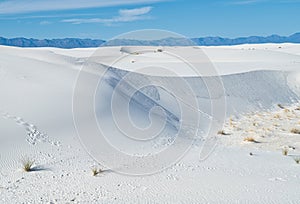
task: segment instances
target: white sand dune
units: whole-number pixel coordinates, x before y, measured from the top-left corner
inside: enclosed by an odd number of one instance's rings
[[[139,47],[106,47],[95,49],[20,48],[0,46],[0,203],[205,203],[229,203],[238,202],[255,203],[260,202],[295,203],[300,200],[299,188],[300,176],[299,166],[294,160],[300,153],[299,135],[291,133],[291,129],[300,128],[297,108],[300,95],[300,45],[290,44],[263,44],[261,45],[248,45],[213,47],[166,47],[159,48]],[[205,119],[199,128],[203,131],[189,152],[179,162],[157,174],[146,176],[126,176],[118,173],[113,169],[108,169],[97,177],[91,176],[91,168],[99,165],[89,155],[81,144],[74,126],[72,108],[73,91],[80,69],[88,58],[94,54],[102,65],[112,66],[107,75],[105,90],[99,91],[99,111],[102,117],[110,104],[111,91],[124,73],[133,72],[137,78],[142,80],[144,76],[155,81],[165,80],[180,89],[179,78],[184,78],[196,94],[203,114],[211,115],[209,95],[204,85],[193,70],[179,58],[166,54],[172,53],[185,59],[195,67],[213,64],[221,78],[225,87],[227,121],[223,130],[231,135],[214,135],[218,138],[218,144],[214,152],[204,161],[199,161],[199,154],[205,138],[201,137],[208,129],[207,124],[209,120]],[[162,89],[143,89],[135,99],[133,106],[133,120],[145,127],[149,121],[145,116],[153,106],[158,105],[167,111],[167,121],[169,129],[164,130],[169,136],[180,121],[179,111],[170,101],[170,96],[164,95]],[[148,145],[128,144],[126,139],[120,141],[117,133],[111,123],[111,113],[101,121],[107,125],[107,131],[111,131],[116,143],[123,148],[128,148],[134,152],[160,151],[165,148],[167,138],[161,138]],[[35,158],[35,171],[28,173],[22,172],[21,157]],[[172,75],[168,72],[156,74],[155,66],[171,68],[177,76]],[[216,73],[204,71],[203,76],[208,81],[217,79]],[[245,137],[252,137],[260,143],[244,142]],[[281,152],[282,148],[289,148],[289,156],[283,156]],[[200,58],[195,54],[195,50],[205,54]],[[88,126],[91,118],[82,116]],[[287,109],[280,109],[277,104],[281,104]],[[111,62],[118,57],[123,60]],[[125,87],[121,93],[127,95]],[[141,66],[149,69],[140,70]],[[120,164],[126,162],[115,160]],[[184,98],[188,93],[182,93]],[[91,79],[98,76],[91,75]]]

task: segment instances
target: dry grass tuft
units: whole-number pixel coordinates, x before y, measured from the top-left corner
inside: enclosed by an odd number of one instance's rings
[[[259,143],[252,137],[247,137],[243,139],[245,140],[244,141],[248,142]]]
[[[220,130],[220,132],[219,130],[217,134],[220,135],[230,135],[230,134],[225,132],[224,130]]]
[[[25,172],[29,172],[32,171],[33,163],[34,165],[34,160],[32,160],[28,158],[24,158],[20,161],[22,162],[23,169]]]
[[[282,154],[285,156],[289,155],[288,154],[288,148],[283,148],[282,150]]]
[[[95,176],[96,176],[103,172],[103,170],[101,169],[99,169],[95,167],[93,168],[92,169],[92,175]]]
[[[294,128],[291,130],[291,133],[296,134],[300,134],[300,129]]]
[[[277,114],[275,115],[274,116],[275,119],[280,119],[282,117],[278,114]]]
[[[298,164],[300,164],[300,157],[294,157],[295,162]]]

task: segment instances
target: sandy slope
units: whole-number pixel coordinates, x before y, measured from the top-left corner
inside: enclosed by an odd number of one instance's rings
[[[222,77],[226,92],[228,121],[223,130],[231,135],[216,135],[219,139],[217,148],[207,160],[199,162],[199,152],[203,143],[201,138],[184,158],[175,165],[156,175],[136,177],[121,175],[109,169],[97,177],[91,176],[91,167],[97,165],[80,144],[73,122],[72,107],[72,94],[77,75],[86,58],[93,54],[96,49],[79,49],[67,50],[51,48],[26,49],[0,46],[0,193],[0,203],[7,203],[135,203],[139,202],[146,203],[195,203],[244,202],[248,203],[267,202],[285,203],[290,202],[296,203],[300,198],[298,191],[300,179],[299,167],[293,159],[299,154],[299,136],[290,133],[290,129],[299,127],[299,114],[296,109],[299,96],[299,84],[300,46],[291,44],[265,44],[263,45],[243,45],[228,47],[207,47],[201,48],[218,70]],[[158,75],[153,71],[139,72],[138,68],[150,62],[162,66],[172,67],[178,75],[185,77],[197,92],[203,110],[209,114],[206,96],[202,86],[198,86],[191,77],[196,75],[175,59],[163,55],[166,51],[180,53],[196,66],[202,63],[204,58],[199,59],[194,54],[195,47],[175,48],[163,48],[164,52],[132,54],[137,48],[129,48],[111,47],[98,50],[102,64],[110,64],[111,60],[119,56],[126,56],[122,61],[114,63],[114,67],[124,70],[153,75]],[[24,155],[35,159],[36,171],[28,173],[22,172],[20,160]],[[259,143],[249,143],[242,141],[249,136],[254,137]],[[290,148],[288,157],[283,156],[281,151],[284,146]],[[287,110],[277,108],[278,103],[285,105]],[[165,101],[162,105],[167,108],[169,100]],[[248,155],[252,152],[253,156]]]

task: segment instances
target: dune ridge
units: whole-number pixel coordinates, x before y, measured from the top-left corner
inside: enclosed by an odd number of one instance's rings
[[[211,81],[220,76],[224,85],[226,100],[226,113],[227,119],[223,130],[230,135],[215,135],[218,140],[218,144],[214,152],[204,161],[199,161],[200,150],[210,118],[204,117],[197,140],[185,157],[174,165],[158,174],[145,177],[133,177],[121,175],[111,169],[104,169],[104,173],[97,177],[91,176],[91,169],[95,166],[100,166],[85,151],[79,139],[73,122],[72,103],[73,91],[79,71],[87,60],[96,50],[92,48],[82,49],[32,48],[17,48],[0,46],[0,105],[1,109],[0,126],[0,203],[15,202],[60,203],[73,202],[134,203],[144,201],[161,203],[167,199],[173,202],[223,202],[227,203],[247,201],[258,202],[297,202],[300,198],[297,190],[300,178],[299,167],[293,160],[299,153],[298,135],[290,132],[294,128],[298,128],[299,113],[297,109],[300,95],[300,77],[299,73],[300,55],[300,46],[295,44],[268,44],[264,45],[247,45],[216,47],[200,47],[221,76],[208,75],[203,77]],[[97,50],[100,57],[99,66],[110,66],[111,59],[126,55],[126,60],[114,64],[108,73],[105,88],[106,92],[100,92],[103,96],[111,94],[117,82],[128,72],[153,80],[168,79],[175,85],[179,77],[185,79],[195,93],[201,109],[208,117],[211,113],[209,95],[202,80],[178,66],[178,61],[165,57],[162,52],[133,54],[120,52],[122,47],[107,47]],[[136,97],[133,109],[137,113],[133,119],[145,123],[149,109],[158,104],[167,110],[168,123],[177,128],[178,113],[162,90],[152,87],[141,91],[142,95]],[[174,68],[179,76],[159,76],[151,70],[139,71],[137,68],[156,58],[155,63]],[[165,51],[183,52],[183,56],[189,56],[194,65],[201,64],[193,53],[195,47],[159,48]],[[167,147],[169,138],[161,138],[147,147],[137,146],[131,149],[133,152],[141,150],[159,150]],[[24,155],[34,159],[37,171],[26,173],[21,170],[20,160]],[[285,147],[289,148],[289,155],[285,158],[280,150]],[[258,143],[243,141],[247,137],[253,137]],[[164,131],[172,136],[173,127]],[[38,131],[40,133],[32,137],[27,136]],[[121,143],[122,147],[126,148],[127,143]],[[39,141],[35,146],[32,142]]]

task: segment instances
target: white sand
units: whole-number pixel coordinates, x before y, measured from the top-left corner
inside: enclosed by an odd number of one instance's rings
[[[300,93],[300,45],[288,44],[264,44],[214,47],[202,47],[203,51],[221,74],[226,90],[228,118],[223,130],[231,135],[214,135],[219,138],[217,149],[204,161],[198,161],[202,140],[198,141],[181,161],[173,166],[157,174],[149,176],[127,176],[108,170],[96,177],[91,176],[91,167],[99,165],[86,153],[79,140],[73,123],[72,104],[73,89],[78,73],[86,58],[93,54],[96,49],[77,49],[67,50],[52,48],[19,48],[0,46],[0,203],[221,203],[265,203],[269,202],[280,203],[297,203],[300,199],[299,189],[300,177],[300,166],[294,160],[300,153],[300,136],[289,131],[294,128],[300,128],[299,121],[300,113],[297,109]],[[152,63],[158,66],[172,67],[179,76],[195,76],[194,70],[189,69],[179,60],[165,56],[166,52],[176,53],[186,58],[195,66],[208,63],[205,58],[197,58],[194,51],[200,48],[190,47],[162,48],[165,52],[129,54],[141,49],[132,47],[120,51],[121,47],[110,47],[97,50],[97,56],[101,56],[99,63],[111,65],[111,60],[119,56],[127,56],[121,62],[113,63],[114,67],[124,70],[134,71],[151,75],[158,75],[154,70],[139,71],[139,67]],[[27,173],[22,170],[21,160],[24,156],[34,158],[36,171]],[[244,142],[245,137],[253,137],[258,143]],[[199,101],[203,103],[203,111],[207,108],[206,99],[200,97]],[[288,148],[289,156],[282,156],[282,148]],[[287,110],[278,108],[277,104],[283,104]],[[162,74],[169,76],[167,72]]]

